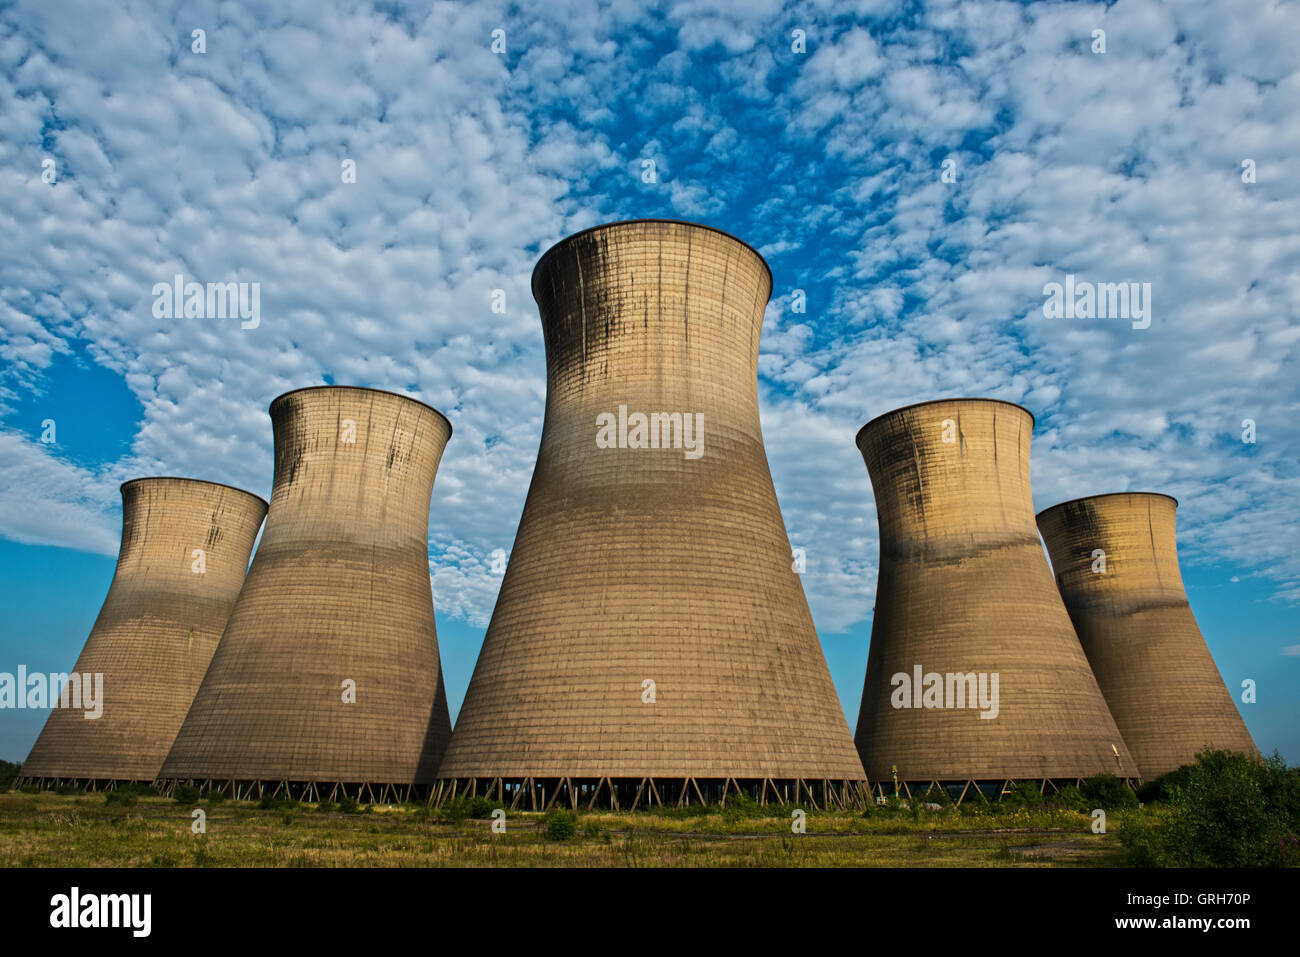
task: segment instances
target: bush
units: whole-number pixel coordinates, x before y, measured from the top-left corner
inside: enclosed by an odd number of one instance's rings
[[[219,788],[214,787],[208,789],[205,794],[205,798],[210,805],[217,805],[223,803],[227,800],[227,795]]]
[[[1282,824],[1293,836],[1300,835],[1300,767],[1289,768],[1276,750],[1272,757],[1262,762],[1260,788],[1266,805],[1279,819]]]
[[[765,816],[767,812],[754,798],[744,791],[739,791],[727,794],[725,806],[720,807],[721,814],[727,822],[732,823],[745,819]]]
[[[136,795],[124,789],[122,790],[113,790],[105,793],[105,804],[109,806],[119,806],[128,807],[134,805],[137,799]]]
[[[497,801],[480,796],[476,796],[468,801],[467,816],[474,819],[490,819],[493,811],[499,809],[503,809],[504,805]]]
[[[72,783],[65,783],[57,786],[54,792],[60,795],[70,795],[83,793],[83,788],[79,785]]]
[[[1053,804],[1065,809],[1074,811],[1087,812],[1096,807],[1087,798],[1079,788],[1074,785],[1068,785],[1063,787],[1054,795],[1049,796],[1048,803]]]
[[[345,814],[355,814],[360,812],[361,807],[357,799],[347,795],[343,795],[338,802],[338,806],[340,811]]]
[[[1176,867],[1259,867],[1300,865],[1300,769],[1288,767],[1277,754],[1267,761],[1235,752],[1206,750],[1198,756],[1196,765],[1187,766],[1183,783],[1171,783],[1168,805],[1162,815],[1126,823],[1119,834],[1133,865]]]
[[[191,785],[178,784],[173,788],[171,796],[177,803],[184,804],[193,804],[199,801],[201,792],[199,788]]]
[[[1186,786],[1192,765],[1185,765],[1154,780],[1141,784],[1137,790],[1137,795],[1140,802],[1147,803],[1167,802],[1171,799],[1175,788]]]
[[[1038,808],[1044,803],[1043,795],[1040,790],[1040,783],[1033,781],[1020,781],[1011,791],[1000,796],[999,804],[1003,809],[1018,808]]]
[[[317,812],[324,813],[330,813],[338,810],[338,805],[329,799],[322,799],[316,808]]]
[[[8,790],[16,779],[18,775],[20,767],[18,764],[6,761],[0,760],[0,791]]]
[[[1113,775],[1103,774],[1087,778],[1079,789],[1092,808],[1102,808],[1106,810],[1129,809],[1136,808],[1139,803],[1138,795],[1121,779]]]
[[[572,839],[576,832],[576,823],[574,815],[569,811],[561,809],[556,809],[547,813],[545,820],[545,835],[548,840],[555,841],[567,841]]]
[[[904,810],[904,802],[902,798],[896,794],[886,795],[883,804],[876,798],[873,813],[881,813],[887,816],[894,816]]]
[[[157,796],[157,790],[153,785],[139,782],[120,785],[114,789],[116,792],[138,797],[145,796]]]
[[[471,813],[471,808],[469,800],[463,797],[458,797],[445,803],[440,809],[440,816],[443,821],[453,823],[463,821],[469,818]]]

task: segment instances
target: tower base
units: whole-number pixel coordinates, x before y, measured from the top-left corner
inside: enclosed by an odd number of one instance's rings
[[[861,808],[871,799],[868,781],[790,778],[614,777],[565,777],[507,777],[442,779],[434,787],[431,801],[436,807],[458,798],[482,797],[499,801],[511,810],[544,811],[552,808],[634,810],[641,808],[726,805],[727,800],[745,794],[761,806],[802,804],[814,810]]]

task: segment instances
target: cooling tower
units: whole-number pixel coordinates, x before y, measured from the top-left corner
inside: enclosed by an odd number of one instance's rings
[[[1157,493],[1119,493],[1082,498],[1056,505],[1039,514],[1038,521],[1064,601],[1099,684],[1143,778],[1150,780],[1194,761],[1197,753],[1208,747],[1257,754],[1256,747],[1218,671],[1196,623],[1183,588],[1175,542],[1176,499]]]
[[[805,601],[771,479],[760,429],[757,388],[759,337],[772,279],[764,260],[748,245],[711,227],[649,219],[603,225],[567,238],[541,257],[531,280],[544,331],[548,382],[541,446],[514,546],[485,640],[440,775],[446,788],[527,791],[527,800],[644,803],[704,800],[742,786],[763,800],[779,794],[832,802],[856,793],[864,778]]]
[[[152,781],[163,762],[204,675],[243,582],[253,544],[267,508],[265,501],[247,492],[211,482],[180,478],[140,478],[122,484],[123,526],[118,562],[108,595],[75,666],[76,678],[63,707],[53,709],[21,772],[25,781]],[[86,700],[85,691],[93,698],[100,680],[94,675],[103,675],[97,706]]]
[[[434,477],[452,427],[440,413],[416,400],[372,389],[327,386],[290,391],[270,406],[275,442],[275,472],[271,502],[262,540],[212,662],[159,777],[258,791],[269,785],[312,797],[359,792],[380,799],[432,782],[450,730],[436,636],[428,563],[428,516]]]
[[[1105,772],[1129,778],[1137,772],[1089,666],[1055,586],[1037,534],[1030,491],[1031,413],[1017,405],[989,399],[947,399],[905,407],[874,419],[859,431],[856,442],[869,470],[879,520],[880,570],[868,662],[856,742],[870,778],[888,781],[895,766],[900,782],[981,782],[1077,779]]]

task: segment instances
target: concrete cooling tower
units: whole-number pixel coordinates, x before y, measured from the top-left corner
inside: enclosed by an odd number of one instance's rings
[[[1208,747],[1257,754],[1256,747],[1211,657],[1185,596],[1175,544],[1176,499],[1156,493],[1121,493],[1083,498],[1059,504],[1038,514],[1038,523],[1055,571],[1057,584],[1103,693],[1144,779],[1150,780],[1195,760],[1195,754]]]
[[[110,782],[150,782],[155,778],[203,678],[243,582],[253,544],[268,507],[260,497],[224,485],[185,478],[140,478],[122,484],[123,526],[118,562],[108,595],[72,672],[64,705],[53,710],[21,771],[23,781],[54,784],[69,780],[94,786]]]
[[[1137,771],[1094,677],[1054,584],[1036,529],[1030,490],[1031,413],[1017,405],[989,399],[946,399],[906,407],[873,419],[856,436],[874,488],[880,533],[880,569],[868,664],[856,740],[868,775],[876,782],[888,782],[895,771],[900,782],[938,783],[1075,780],[1104,772],[1130,779]]]
[[[419,401],[372,389],[329,386],[290,391],[270,406],[275,438],[275,470],[272,497],[263,537],[220,644],[159,777],[226,788],[240,794],[282,790],[311,799],[343,793],[384,800],[432,782],[450,730],[437,641],[428,565],[428,514],[436,470],[452,428],[443,415]]]
[[[858,800],[864,780],[793,563],[760,432],[757,386],[759,338],[772,278],[764,260],[745,243],[710,227],[658,220],[613,223],[570,236],[541,257],[531,280],[545,335],[548,387],[540,449],[514,547],[485,640],[442,768],[440,794],[492,793],[525,807],[558,803],[630,805],[718,800],[742,787],[762,801],[783,797],[820,803]]]

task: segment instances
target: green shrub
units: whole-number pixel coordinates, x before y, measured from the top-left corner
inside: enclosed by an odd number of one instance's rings
[[[124,789],[122,790],[112,790],[105,793],[105,804],[111,806],[117,806],[128,807],[134,805],[137,799],[136,795]]]
[[[569,811],[561,809],[556,809],[547,813],[545,817],[545,835],[548,840],[555,841],[567,841],[572,839],[576,832],[576,823],[574,815]]]
[[[6,761],[0,760],[0,791],[8,790],[16,779],[18,775],[20,767],[18,764]]]
[[[223,803],[227,800],[227,795],[219,788],[213,787],[206,791],[204,796],[207,802],[211,805],[217,805]]]
[[[745,816],[757,817],[766,815],[766,809],[760,805],[756,799],[747,792],[742,790],[729,793],[726,800],[726,807],[741,811]]]
[[[1262,794],[1266,805],[1279,819],[1283,825],[1293,836],[1300,835],[1300,767],[1289,768],[1276,749],[1272,757],[1264,760],[1260,784]]]
[[[324,813],[330,813],[338,810],[338,805],[329,799],[322,799],[316,808],[317,812]]]
[[[84,793],[82,786],[72,783],[65,783],[57,786],[55,790],[58,795],[70,795]]]
[[[1091,807],[1111,810],[1136,808],[1139,803],[1138,795],[1120,778],[1109,774],[1102,774],[1087,778],[1079,789],[1087,801],[1091,802]]]
[[[487,819],[491,818],[493,810],[503,809],[504,805],[497,801],[480,796],[476,796],[469,800],[467,809],[468,817],[475,819]]]
[[[193,804],[199,801],[201,793],[199,788],[191,785],[178,784],[173,787],[171,795],[174,801],[181,804]]]
[[[1152,781],[1144,782],[1137,790],[1137,795],[1140,802],[1147,803],[1167,802],[1171,799],[1174,788],[1185,786],[1189,779],[1190,770],[1193,765],[1188,764],[1183,766]]]
[[[727,823],[735,823],[741,820],[766,816],[768,811],[745,791],[730,792],[726,798],[726,803],[718,809]]]
[[[904,810],[904,803],[902,798],[898,794],[886,796],[884,804],[877,803],[876,810],[884,813],[888,816],[895,815]]]
[[[440,816],[443,821],[453,823],[463,821],[470,817],[471,811],[470,801],[463,797],[458,797],[445,803],[440,810]]]
[[[1067,785],[1054,794],[1048,796],[1047,803],[1069,810],[1085,812],[1090,811],[1094,806],[1085,796],[1079,788],[1074,785]]]
[[[1163,812],[1124,824],[1119,838],[1134,865],[1176,867],[1259,867],[1300,865],[1300,769],[1287,767],[1278,754],[1266,760],[1228,751],[1207,751],[1198,755],[1197,763],[1186,768],[1183,783],[1170,783],[1170,796]]]
[[[1044,799],[1039,781],[1020,781],[1012,790],[1000,796],[999,804],[1002,809],[1027,808],[1036,808],[1042,806]]]
[[[345,814],[355,814],[360,812],[361,807],[357,799],[347,795],[343,795],[338,802],[339,810]]]

